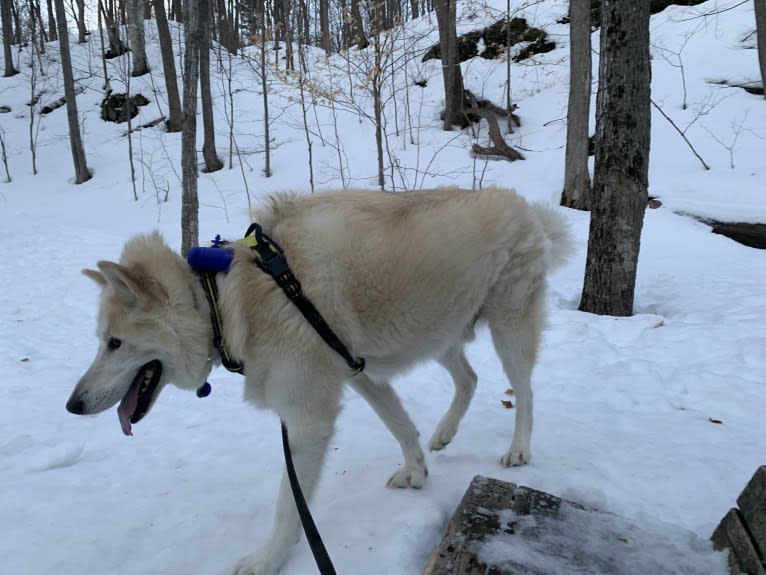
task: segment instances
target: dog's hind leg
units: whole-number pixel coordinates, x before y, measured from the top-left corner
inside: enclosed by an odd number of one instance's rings
[[[290,409],[288,413],[279,413],[288,428],[289,443],[297,476],[306,500],[310,500],[317,484],[330,440],[334,432],[334,423],[340,407],[326,405],[320,413],[311,413],[309,409]],[[288,557],[291,550],[301,537],[301,525],[294,498],[286,472],[284,470],[279,490],[273,527],[267,539],[257,552],[243,558],[233,571],[231,575],[276,575]]]
[[[497,308],[487,307],[487,316],[495,349],[500,358],[504,370],[514,390],[516,401],[515,428],[511,445],[500,461],[506,467],[527,464],[531,459],[530,442],[533,423],[533,395],[531,385],[531,375],[536,359],[543,319],[544,286],[538,286],[527,297],[522,308],[513,310],[501,305]]]
[[[419,443],[419,432],[403,407],[399,398],[389,382],[378,382],[371,380],[365,373],[360,373],[349,381],[349,385],[361,396],[367,401],[399,443],[405,460],[404,466],[397,470],[388,481],[387,486],[399,488],[411,487],[416,488],[422,487],[428,474],[423,453]]]
[[[467,410],[474,394],[477,382],[477,376],[466,359],[462,344],[457,344],[449,349],[438,361],[451,375],[455,388],[455,394],[448,410],[438,424],[428,444],[429,450],[434,451],[440,450],[447,446],[455,436],[460,422]]]

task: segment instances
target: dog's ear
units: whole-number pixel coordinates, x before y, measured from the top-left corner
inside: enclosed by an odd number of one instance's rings
[[[101,288],[106,287],[107,283],[106,279],[102,273],[96,270],[87,269],[83,269],[82,272],[83,274],[97,283]]]
[[[141,293],[140,282],[133,274],[130,269],[117,263],[108,261],[100,261],[96,263],[100,270],[105,282],[112,286],[118,298],[124,303],[129,305],[133,305],[137,302],[139,294]]]

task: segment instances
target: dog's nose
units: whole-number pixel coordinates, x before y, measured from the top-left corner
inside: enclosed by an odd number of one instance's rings
[[[84,414],[84,403],[81,399],[72,397],[68,401],[66,405],[66,409],[71,413],[80,415]]]

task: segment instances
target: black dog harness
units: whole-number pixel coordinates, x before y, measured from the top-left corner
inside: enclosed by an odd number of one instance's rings
[[[312,303],[304,294],[300,283],[291,270],[281,247],[265,233],[259,224],[253,222],[242,240],[237,241],[251,248],[255,264],[263,271],[269,275],[327,344],[343,358],[352,371],[352,377],[364,370],[365,362],[363,358],[355,358],[332,330]],[[222,321],[218,304],[218,292],[215,279],[216,273],[228,273],[234,254],[217,235],[211,247],[192,247],[188,255],[188,263],[198,274],[209,304],[214,337],[213,343],[221,358],[222,365],[229,371],[244,375],[245,365],[230,355],[225,346],[222,333]],[[311,515],[298,481],[290,452],[287,428],[282,420],[282,437],[287,471],[297,508],[305,533],[321,575],[335,575],[334,568]],[[197,391],[198,397],[206,397],[211,391],[211,385],[206,381]]]

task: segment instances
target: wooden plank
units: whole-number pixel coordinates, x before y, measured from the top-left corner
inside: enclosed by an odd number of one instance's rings
[[[711,537],[715,550],[729,549],[729,564],[732,575],[738,575],[743,572],[749,575],[766,575],[766,572],[743,521],[739,510],[735,508],[730,510],[721,521]]]
[[[449,522],[446,534],[429,559],[421,575],[543,575],[581,573],[592,575],[642,575],[658,573],[678,575],[708,575],[726,572],[725,558],[687,531],[649,520],[630,520],[613,514],[591,509],[544,492],[498,480],[477,476],[473,480]]]
[[[761,466],[755,473],[737,500],[738,505],[744,520],[755,543],[756,549],[762,559],[766,559],[766,466]]]
[[[488,567],[478,561],[466,539],[466,535],[470,534],[470,541],[481,542],[485,537],[501,531],[508,532],[514,528],[511,524],[502,525],[497,510],[511,510],[520,515],[528,515],[532,513],[553,513],[560,507],[561,500],[553,495],[490,478],[475,476],[449,523],[445,537],[432,554],[424,570],[422,575],[444,575],[450,573],[458,573],[462,575],[501,575],[499,571]]]

